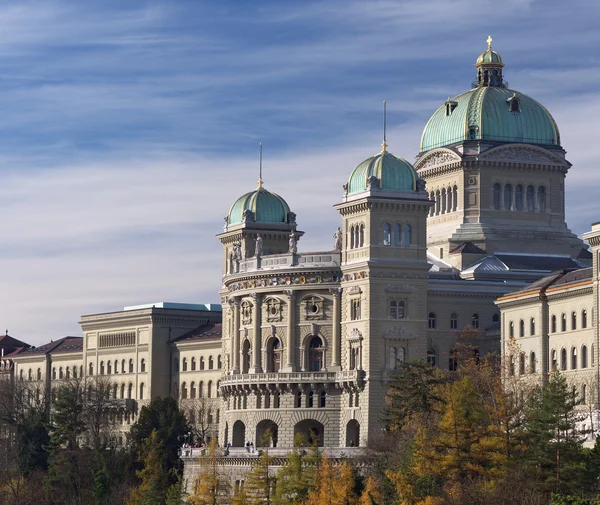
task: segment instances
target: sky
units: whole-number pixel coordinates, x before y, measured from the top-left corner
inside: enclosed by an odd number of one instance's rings
[[[600,111],[600,3],[595,0],[463,0],[183,1],[20,1],[0,3],[0,327],[15,337],[36,345],[67,335],[80,335],[80,315],[122,310],[123,306],[162,301],[219,303],[221,248],[215,235],[222,231],[223,219],[235,198],[255,188],[258,175],[258,143],[264,142],[264,187],[283,196],[298,216],[299,228],[307,233],[299,243],[300,250],[328,250],[340,220],[332,205],[340,201],[343,186],[354,166],[380,150],[383,99],[388,100],[388,150],[411,161],[418,154],[420,134],[429,116],[448,98],[469,89],[475,76],[474,62],[490,33],[505,64],[504,75],[510,86],[534,97],[549,109],[559,125],[563,145],[573,166],[567,177],[567,222],[574,233],[582,234],[600,217],[597,151]]]

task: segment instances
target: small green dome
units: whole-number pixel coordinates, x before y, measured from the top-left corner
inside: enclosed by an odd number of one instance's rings
[[[295,215],[291,213],[288,205],[284,199],[278,195],[270,192],[263,188],[261,180],[258,188],[238,198],[231,207],[227,219],[227,224],[230,225],[240,224],[244,222],[252,221],[262,223],[285,224],[295,220]]]
[[[476,65],[488,63],[493,63],[503,65],[502,59],[500,55],[495,51],[488,49],[479,55],[476,61]]]
[[[503,87],[489,85],[477,87],[446,101],[431,117],[423,131],[420,147],[421,152],[470,140],[492,141],[511,143],[525,143],[541,145],[560,146],[560,134],[555,121],[547,109],[534,99],[522,93]]]
[[[386,191],[416,191],[418,176],[416,171],[412,165],[407,161],[392,154],[385,150],[380,153],[362,162],[353,170],[348,183],[348,195],[372,189],[378,189]]]

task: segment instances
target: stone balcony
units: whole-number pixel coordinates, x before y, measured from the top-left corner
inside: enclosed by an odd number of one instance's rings
[[[271,387],[275,389],[285,389],[293,386],[319,384],[330,384],[333,386],[343,388],[354,388],[361,387],[366,373],[362,370],[347,370],[332,372],[325,371],[317,372],[277,372],[250,374],[236,374],[223,376],[220,382],[221,393],[226,396],[237,391],[245,390],[264,389]]]
[[[229,449],[225,448],[217,448],[216,457],[226,457],[237,458],[254,459],[258,458],[263,451],[267,450],[270,456],[276,458],[286,458],[293,449],[292,447],[279,447],[275,448],[271,447],[268,448],[258,447],[250,451],[244,447],[230,447]],[[350,457],[356,457],[365,453],[365,447],[325,447],[319,449],[323,456],[334,459],[340,459]],[[179,452],[181,459],[196,459],[208,455],[208,449],[206,448],[180,448]],[[306,447],[306,451],[311,450]]]
[[[259,270],[268,270],[287,269],[291,267],[307,268],[324,267],[339,267],[341,260],[341,252],[331,251],[329,252],[301,253],[290,253],[266,255],[259,258],[253,257],[245,259],[239,262],[238,269],[234,274],[240,274],[258,271]]]

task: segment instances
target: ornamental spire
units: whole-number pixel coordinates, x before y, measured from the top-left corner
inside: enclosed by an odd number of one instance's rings
[[[491,50],[491,47],[493,39],[492,38],[490,34],[487,39],[488,49],[489,50]]]
[[[262,173],[262,142],[260,142],[259,145],[259,174],[258,187],[260,190],[263,186]]]
[[[383,142],[381,146],[382,148],[382,152],[386,152],[387,150],[386,135],[386,100],[384,100],[383,103]]]

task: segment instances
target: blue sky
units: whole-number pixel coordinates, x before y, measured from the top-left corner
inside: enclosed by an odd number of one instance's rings
[[[339,219],[331,207],[341,196],[341,186],[355,165],[378,150],[381,139],[381,101],[388,100],[388,141],[391,151],[410,160],[417,154],[420,135],[427,118],[445,99],[469,88],[474,76],[474,62],[490,33],[505,62],[505,77],[511,86],[540,100],[555,115],[572,168],[567,179],[567,219],[572,230],[579,234],[600,218],[596,149],[600,111],[600,4],[596,1],[459,0],[455,1],[202,1],[140,2],[139,1],[3,2],[0,6],[0,180],[3,197],[0,225],[0,322],[14,336],[36,344],[68,334],[80,335],[78,321],[81,314],[119,310],[122,306],[157,301],[217,302],[220,283],[220,246],[215,237],[234,198],[256,186],[259,140],[264,142],[264,176],[267,188],[285,196],[306,234],[299,246],[305,250],[328,248]]]

